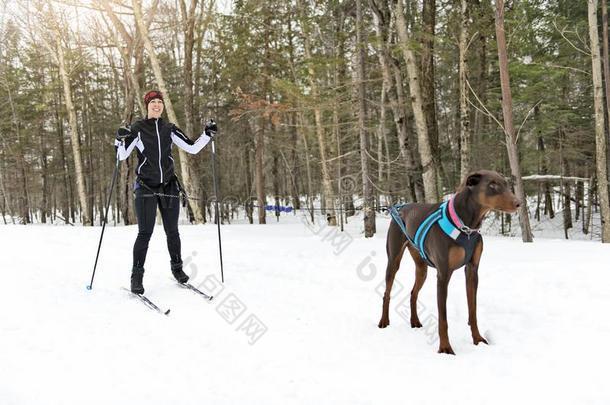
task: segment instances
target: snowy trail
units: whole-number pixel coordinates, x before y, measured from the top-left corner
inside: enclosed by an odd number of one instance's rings
[[[172,309],[169,317],[157,315],[119,288],[128,285],[132,244],[137,232],[135,226],[107,228],[93,291],[86,291],[101,228],[53,226],[0,226],[1,266],[0,301],[0,404],[115,404],[276,403],[280,404],[477,403],[610,403],[610,388],[607,382],[610,292],[610,249],[600,243],[541,239],[527,245],[514,238],[485,237],[485,248],[480,271],[478,314],[480,328],[492,345],[472,346],[467,319],[464,273],[456,270],[449,287],[448,311],[450,340],[457,356],[437,355],[435,272],[431,269],[420,297],[419,315],[426,328],[414,330],[399,314],[414,278],[412,265],[405,257],[390,312],[391,325],[382,331],[376,327],[381,313],[381,298],[377,290],[385,270],[385,232],[389,221],[379,218],[377,237],[365,241],[356,221],[346,228],[354,241],[333,239],[327,229],[310,228],[297,220],[264,226],[234,225],[223,227],[226,284],[210,303],[172,283],[162,227],[155,228],[148,255],[144,280],[147,295],[162,307]],[[183,258],[195,285],[208,286],[219,275],[215,226],[181,226]],[[253,316],[264,324],[267,332],[250,337],[243,329],[245,321]]]

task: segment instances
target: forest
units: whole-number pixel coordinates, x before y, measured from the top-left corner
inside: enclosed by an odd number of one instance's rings
[[[211,117],[218,123],[216,169],[220,195],[214,195],[211,152],[191,156],[175,152],[176,170],[188,193],[188,218],[191,223],[214,222],[215,201],[220,202],[220,222],[230,224],[239,215],[255,225],[277,220],[287,206],[294,212],[322,213],[331,226],[341,226],[347,218],[361,212],[365,237],[375,234],[375,218],[396,202],[435,202],[454,192],[468,173],[480,168],[504,174],[523,203],[517,215],[502,218],[502,230],[514,221],[524,242],[532,240],[531,223],[560,216],[567,237],[570,228],[610,243],[610,209],[608,185],[608,128],[610,93],[607,0],[325,0],[0,0],[0,86],[4,101],[0,106],[0,213],[3,223],[46,223],[91,226],[102,223],[106,202],[110,198],[109,224],[135,224],[132,189],[135,178],[135,157],[119,163],[115,192],[108,194],[117,162],[114,141],[117,128],[146,115],[142,95],[152,88],[163,92],[167,118],[195,139]]]

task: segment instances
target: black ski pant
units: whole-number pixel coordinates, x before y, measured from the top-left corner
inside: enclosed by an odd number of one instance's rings
[[[135,208],[138,225],[138,234],[133,249],[133,265],[136,267],[143,267],[145,262],[150,239],[154,229],[156,218],[157,208],[159,208],[161,215],[167,239],[167,245],[170,257],[172,263],[181,263],[181,243],[178,228],[178,222],[180,206],[180,202],[179,198],[153,196],[153,191],[157,191],[165,194],[179,196],[177,182],[174,180],[164,187],[152,188],[152,191],[140,185],[135,191]]]

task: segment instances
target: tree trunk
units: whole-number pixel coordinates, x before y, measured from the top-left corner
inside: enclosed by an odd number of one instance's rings
[[[541,184],[544,195],[544,199],[545,203],[544,208],[544,214],[549,216],[552,220],[555,215],[553,206],[553,202],[551,194],[551,186],[548,180],[544,180]],[[539,136],[538,141],[538,149],[540,153],[540,173],[544,175],[548,173],[548,167],[547,158],[545,155],[545,149],[546,149],[543,136]]]
[[[47,157],[48,153],[44,128],[44,122],[41,118],[40,123],[38,129],[39,133],[40,149],[40,158],[42,181],[42,188],[41,213],[41,223],[46,223],[49,215],[48,209],[49,207],[49,200],[48,196],[49,188],[48,183],[49,183],[48,179],[49,175],[48,170],[48,161]]]
[[[79,78],[82,84],[81,89],[82,98],[74,101],[81,106],[82,112],[81,111],[82,122],[81,126],[84,139],[84,149],[83,153],[85,169],[85,173],[88,173],[87,192],[89,212],[87,217],[91,218],[92,226],[95,222],[95,185],[98,184],[95,177],[96,171],[94,166],[93,151],[92,143],[93,139],[91,132],[90,107],[89,101],[92,99],[89,96],[89,88],[87,80],[81,73]],[[100,226],[101,224],[101,214],[100,216]]]
[[[525,243],[533,241],[529,220],[529,216],[526,197],[521,173],[516,134],[513,121],[512,96],[510,86],[510,81],[508,67],[508,60],[504,27],[504,0],[496,0],[496,31],[502,98],[502,108],[504,120],[504,129],[509,162],[514,183],[516,195],[521,202],[519,209],[519,219],[521,227],[522,239]]]
[[[404,8],[404,0],[399,0],[396,5],[397,28],[400,41],[400,46],[406,63],[407,71],[409,78],[409,86],[418,139],[419,152],[421,159],[422,166],[425,197],[425,201],[431,203],[438,201],[437,180],[437,173],[432,154],[426,119],[423,108],[423,101],[420,87],[418,70],[413,51],[410,48],[410,40],[403,10]]]
[[[371,205],[373,199],[368,160],[368,137],[366,129],[366,111],[365,70],[365,42],[363,41],[362,24],[362,9],[361,0],[356,0],[356,46],[358,50],[357,63],[358,99],[358,126],[360,142],[360,156],[362,175],[362,182],[364,202],[363,207],[365,237],[373,237],[375,233],[375,212]]]
[[[272,173],[273,185],[274,213],[276,218],[276,222],[279,222],[280,216],[280,210],[279,208],[281,204],[280,195],[280,184],[279,163],[279,159],[278,152],[272,148]]]
[[[608,22],[607,1],[605,0],[601,0],[602,14],[602,25],[603,33],[602,37],[603,63],[603,67],[605,98],[605,107],[607,123],[610,123],[610,62]],[[607,172],[610,172],[610,164],[608,152],[608,147],[610,147],[608,138],[606,135],[606,144]]]
[[[264,163],[264,144],[265,140],[264,123],[259,123],[258,120],[262,120],[262,118],[254,118],[255,148],[255,173],[256,171],[255,182],[257,195],[258,215],[259,224],[266,224],[266,216],[265,207],[266,203],[265,186]]]
[[[609,201],[606,150],[605,121],[604,117],[602,81],[597,14],[598,0],[588,0],[588,10],[589,30],[591,54],[594,104],[595,118],[596,150],[597,186],[601,211],[602,243],[610,243],[610,205]]]
[[[298,156],[299,156],[298,144],[299,138],[298,113],[295,111],[289,115],[289,119],[291,128],[291,143],[292,147],[291,156],[292,165],[289,169],[291,174],[293,195],[293,202],[296,215],[296,210],[300,210],[301,206],[299,190],[299,180],[301,179]],[[295,47],[294,40],[296,36],[293,27],[294,20],[292,15],[288,13],[287,17],[288,21],[287,20],[288,37],[287,37],[290,72],[295,83],[296,83],[298,79],[295,67]],[[288,162],[285,163],[288,167]],[[298,105],[296,109],[298,111]]]
[[[2,210],[1,212],[4,224],[7,224],[6,216],[7,212],[12,218],[12,212],[4,183],[4,175],[6,172],[4,165],[0,163],[0,169],[3,169],[0,173],[0,192],[2,195]]]
[[[298,155],[298,138],[297,121],[296,112],[291,115],[291,142],[292,148],[291,155],[292,167],[287,167],[290,172],[292,183],[292,197],[293,203],[295,210],[301,210],[299,188],[297,180],[301,177],[300,175]],[[288,162],[285,163],[288,165]]]
[[[471,170],[470,160],[471,152],[470,108],[468,98],[468,89],[467,84],[469,72],[468,69],[467,50],[469,37],[468,22],[468,5],[467,0],[460,0],[460,14],[459,53],[459,76],[460,98],[460,178],[464,180]]]
[[[379,184],[384,184],[384,164],[389,161],[389,155],[384,155],[384,145],[387,146],[386,121],[386,115],[387,93],[386,82],[384,81],[381,88],[379,106],[379,120],[377,134],[377,157],[378,161],[377,180]],[[388,183],[387,187],[389,187]]]
[[[244,173],[245,183],[245,198],[244,200],[246,203],[245,209],[248,220],[250,224],[254,224],[253,218],[253,214],[252,193],[253,189],[252,184],[252,177],[251,150],[251,145],[248,141],[244,149],[244,154],[245,168],[246,172]]]
[[[578,222],[581,217],[581,211],[584,205],[584,183],[581,181],[577,181],[575,185],[575,221]]]
[[[423,108],[426,120],[428,135],[435,166],[440,170],[442,169],[439,145],[438,123],[437,122],[435,96],[435,77],[434,54],[436,11],[436,0],[423,0],[422,17],[422,22],[423,36],[421,42],[421,87]]]
[[[17,150],[16,163],[19,173],[19,178],[20,194],[19,198],[20,202],[19,206],[20,210],[21,223],[25,225],[33,222],[30,217],[30,209],[28,188],[27,175],[27,166],[25,156],[24,140],[19,129],[18,128],[16,135],[19,140],[17,144]]]
[[[584,234],[588,234],[590,226],[592,215],[593,200],[596,178],[595,180],[595,173],[590,179],[588,183],[587,198],[587,205],[585,213],[583,220],[583,225],[582,229]]]
[[[409,189],[412,190],[411,201],[421,202],[425,202],[425,195],[421,173],[421,168],[417,159],[417,148],[410,132],[411,126],[411,117],[407,115],[407,101],[404,89],[401,70],[397,63],[392,63],[392,67],[398,107],[398,115],[395,115],[395,121],[397,124],[399,147],[401,154],[404,158],[408,173],[410,173],[410,184]]]
[[[307,138],[307,129],[301,129],[301,133],[304,149],[304,153],[306,166],[307,186],[308,206],[310,213],[310,218],[313,225],[315,218],[314,212],[313,193],[313,187],[311,166],[310,159],[310,153]],[[297,128],[303,128],[304,119],[301,112],[298,116]]]
[[[132,202],[131,195],[132,174],[134,173],[132,164],[133,160],[131,157],[125,160],[125,164],[120,165],[119,170],[119,177],[117,186],[118,203],[121,209],[124,224],[129,225],[137,222]],[[125,106],[122,117],[123,118],[123,122],[130,123],[130,118],[133,114],[135,97],[135,89],[126,81],[127,92]]]
[[[178,122],[168,90],[164,79],[162,70],[157,57],[146,26],[143,19],[140,0],[133,0],[133,7],[137,25],[141,33],[144,45],[149,55],[152,67],[159,89],[163,93],[165,106],[170,121],[176,125],[180,126]],[[200,184],[195,173],[190,171],[190,163],[186,152],[179,148],[180,166],[183,186],[185,187],[187,194],[194,196],[198,195],[195,184]],[[200,201],[196,199],[189,199],[188,203],[191,209],[196,223],[203,223],[203,214],[201,208]],[[189,136],[193,136],[192,132]]]
[[[342,94],[342,84],[346,79],[345,47],[346,37],[344,29],[345,19],[345,14],[343,8],[336,8],[333,14],[334,24],[333,41],[332,46],[334,50],[333,54],[334,58],[332,66],[333,76],[333,80],[332,84],[334,88],[333,95],[334,97],[332,109],[333,139],[335,144],[336,160],[336,169],[335,167],[338,201],[338,213],[340,230],[344,232],[344,206],[345,198],[342,187],[343,175],[345,168],[342,157],[342,143],[344,132],[341,125],[342,123],[340,108],[340,101]]]
[[[66,224],[69,224],[70,211],[69,196],[70,185],[69,174],[67,166],[64,142],[62,121],[60,111],[61,100],[53,98],[53,105],[55,114],[55,118],[57,141],[59,152],[59,161],[58,163],[61,167],[61,181],[62,187],[60,195],[62,218]],[[61,93],[58,98],[61,98]]]
[[[569,181],[565,181],[562,185],[562,196],[564,200],[563,216],[563,220],[564,232],[565,239],[569,239],[568,230],[573,227],[572,219],[571,202],[571,185]],[[568,163],[564,162],[565,168],[567,174],[567,164]]]
[[[336,225],[336,221],[335,206],[333,196],[333,191],[327,155],[326,136],[322,119],[322,112],[319,101],[320,97],[317,81],[317,76],[310,64],[309,72],[309,76],[313,99],[316,100],[314,107],[313,105],[315,126],[318,142],[320,154],[320,167],[321,165],[324,204],[326,209],[326,213],[330,215],[329,222],[332,225]],[[306,45],[306,54],[308,59],[312,59],[309,50],[309,45]]]

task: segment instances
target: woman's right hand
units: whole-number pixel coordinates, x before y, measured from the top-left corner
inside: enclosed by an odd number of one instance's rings
[[[211,119],[206,123],[205,127],[204,132],[207,136],[212,137],[214,137],[218,131],[217,123],[213,120],[215,119]]]
[[[120,141],[122,141],[127,138],[132,136],[132,134],[131,129],[129,125],[124,125],[119,128],[116,133],[116,139]]]

